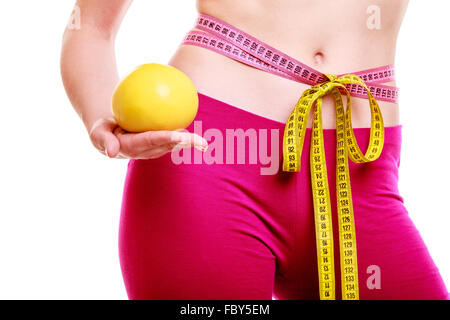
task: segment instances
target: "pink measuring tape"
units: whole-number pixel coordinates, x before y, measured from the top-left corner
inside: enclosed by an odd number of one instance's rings
[[[327,173],[322,125],[322,96],[333,94],[336,110],[336,210],[338,215],[342,298],[348,300],[359,300],[359,289],[356,236],[353,202],[351,192],[348,157],[355,163],[364,163],[375,161],[381,154],[384,143],[384,127],[382,115],[377,100],[397,103],[398,95],[398,88],[381,84],[394,80],[394,69],[392,65],[341,75],[323,74],[232,26],[211,16],[200,14],[196,26],[200,31],[190,31],[182,43],[206,48],[250,66],[299,82],[312,86],[305,90],[287,120],[283,138],[283,171],[295,172],[300,171],[300,163],[309,115],[313,115],[310,158],[311,181],[314,210],[320,299],[335,300],[335,272],[332,218],[332,208]],[[352,128],[350,95],[368,99],[371,112],[371,120],[369,144],[364,154],[360,149]],[[345,109],[341,94],[347,95],[347,109]]]
[[[229,24],[209,15],[200,14],[197,21],[196,28],[205,32],[192,31],[187,34],[182,44],[193,45],[203,47],[209,49],[250,66],[295,81],[310,85],[315,85],[328,81],[327,77],[322,73],[287,55]],[[395,80],[395,73],[393,64],[357,72],[353,73],[361,78],[370,90],[375,99],[388,102],[397,103],[398,99],[399,89],[395,87],[381,84]],[[368,98],[367,91],[363,86],[356,84],[347,84],[346,88],[352,96],[363,98]]]

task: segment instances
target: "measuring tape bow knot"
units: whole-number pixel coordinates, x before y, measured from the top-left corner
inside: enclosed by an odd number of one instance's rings
[[[182,44],[203,47],[255,68],[295,81],[313,86],[304,91],[287,121],[283,139],[283,171],[300,172],[300,162],[309,115],[313,111],[313,125],[311,137],[310,159],[312,191],[313,195],[320,293],[320,299],[335,299],[333,240],[331,220],[331,207],[324,148],[322,121],[322,97],[329,94],[333,96],[336,109],[336,191],[339,232],[342,299],[359,299],[358,276],[355,230],[348,163],[348,157],[357,164],[376,160],[380,156],[384,142],[384,128],[382,115],[376,100],[397,103],[399,92],[398,88],[382,84],[394,80],[394,65],[389,65],[342,75],[323,74],[226,22],[209,15],[200,14],[195,25],[198,30],[188,32]],[[365,155],[361,152],[353,132],[351,116],[351,96],[369,99],[371,114],[371,120],[369,144]],[[346,110],[341,95],[346,95]]]
[[[333,244],[332,213],[325,155],[322,121],[322,97],[332,93],[336,109],[336,189],[339,230],[342,300],[359,300],[357,255],[355,229],[348,160],[348,156],[354,163],[363,163],[376,160],[380,156],[384,143],[384,127],[382,115],[377,102],[361,78],[353,74],[340,76],[325,74],[329,81],[317,84],[304,91],[286,123],[283,140],[283,171],[295,172],[300,170],[300,163],[309,114],[313,111],[313,122],[310,152],[310,167],[314,209],[320,298],[324,300],[331,300],[335,298],[334,249]],[[361,152],[352,128],[351,111],[351,97],[346,85],[362,85],[367,91],[371,112],[371,123],[369,144],[365,155]],[[345,111],[341,93],[345,94],[347,98]]]

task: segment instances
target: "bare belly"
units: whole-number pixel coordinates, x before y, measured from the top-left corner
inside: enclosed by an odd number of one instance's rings
[[[336,0],[336,8],[329,9],[330,0],[316,0],[315,5],[302,8],[301,3],[310,3],[309,0],[296,0],[295,7],[292,0],[248,0],[249,7],[240,5],[238,12],[230,5],[234,0],[227,0],[226,5],[221,5],[223,1],[200,0],[198,7],[200,12],[214,16],[239,28],[321,72],[336,74],[348,73],[395,63],[395,51],[396,37],[400,23],[395,21],[394,17],[385,17],[385,29],[368,29],[365,21],[371,17],[365,11],[370,4],[364,0]],[[183,71],[191,78],[199,92],[242,109],[279,122],[285,122],[295,104],[301,95],[309,86],[252,68],[204,48],[181,45],[168,64]],[[370,127],[370,111],[367,99],[352,98],[352,115],[354,127]],[[379,101],[379,105],[383,115],[385,126],[394,126],[399,124],[399,109],[397,104]],[[335,128],[335,107],[331,97],[325,97],[323,107],[323,128]],[[357,5],[350,10],[340,7],[340,1],[356,1]],[[304,17],[311,17],[311,22],[304,18],[301,23],[294,22],[295,10]],[[389,2],[381,1],[388,7],[380,9],[392,13],[393,8],[389,8]],[[342,11],[342,19],[334,21],[333,16],[339,14],[338,9]],[[399,17],[400,22],[404,12],[397,8]],[[273,8],[268,9],[269,4],[274,4]],[[394,81],[387,85],[397,85]],[[400,0],[396,3],[408,3]],[[319,3],[323,2],[322,11]],[[358,29],[362,25],[365,30]],[[263,7],[257,5],[263,3]],[[243,14],[247,10],[247,15]]]

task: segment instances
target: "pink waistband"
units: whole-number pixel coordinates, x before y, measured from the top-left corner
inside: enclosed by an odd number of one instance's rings
[[[193,31],[189,32],[184,39],[183,44],[199,46],[209,49],[245,64],[267,72],[281,76],[285,78],[310,85],[314,85],[328,81],[327,77],[322,73],[281,52],[233,26],[214,17],[203,14],[200,14],[198,18],[196,28],[205,32]],[[395,72],[393,64],[381,67],[360,71],[353,73],[358,76],[365,82],[375,99],[384,101],[397,103],[398,99],[399,89],[395,87],[381,84],[395,80]],[[352,96],[363,98],[368,98],[366,90],[363,86],[356,84],[348,84],[347,89]]]

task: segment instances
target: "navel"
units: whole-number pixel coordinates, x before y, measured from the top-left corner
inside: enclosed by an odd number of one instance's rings
[[[324,60],[324,56],[322,52],[320,51],[316,51],[314,55],[314,59],[313,57],[314,62],[316,65],[320,65],[322,64]]]

